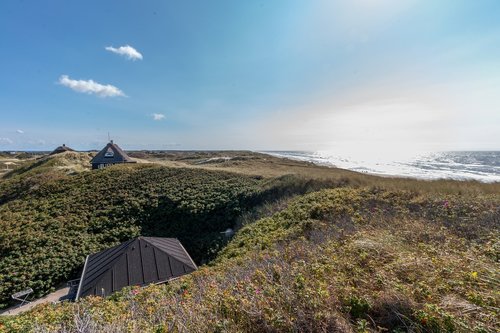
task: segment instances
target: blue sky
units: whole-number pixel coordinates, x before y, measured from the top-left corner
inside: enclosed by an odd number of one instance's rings
[[[355,150],[500,150],[500,1],[427,1],[405,0],[299,1],[62,1],[1,1],[0,6],[0,150],[26,149],[43,150],[65,143],[77,149],[98,149],[106,142],[108,133],[125,149],[226,149]],[[117,49],[128,45],[139,53],[143,59],[131,59]]]

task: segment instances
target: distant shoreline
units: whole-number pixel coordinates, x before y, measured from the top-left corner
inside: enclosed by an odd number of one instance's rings
[[[368,156],[355,158],[336,154],[332,152],[260,150],[253,151],[249,150],[184,150],[174,149],[162,150],[125,150],[139,159],[141,154],[149,154],[153,157],[167,160],[174,159],[176,154],[189,155],[216,153],[229,155],[238,154],[254,153],[301,162],[311,163],[315,165],[352,171],[363,174],[373,175],[388,178],[402,178],[422,180],[439,180],[478,181],[484,183],[500,183],[500,151],[457,151],[439,152],[417,155],[413,158],[396,160],[370,160]],[[31,151],[6,151],[0,152],[3,162],[16,155],[24,155],[21,159],[47,155],[50,151]],[[88,150],[81,153],[95,153],[97,150]]]
[[[378,176],[391,178],[395,177],[422,180],[445,180],[468,181],[477,181],[485,183],[495,183],[500,182],[500,151],[454,151],[430,153],[422,156],[416,156],[413,160],[397,161],[360,161],[349,157],[321,154],[317,152],[299,151],[256,151],[260,153],[267,154],[271,156],[312,163],[320,166],[333,167]]]

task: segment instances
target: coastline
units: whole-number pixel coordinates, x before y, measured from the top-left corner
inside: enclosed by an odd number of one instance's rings
[[[463,151],[453,152],[436,152],[423,154],[412,159],[388,161],[390,160],[365,161],[349,157],[345,157],[332,154],[322,154],[319,152],[297,151],[256,151],[256,152],[276,157],[299,161],[312,163],[316,165],[330,167],[352,171],[360,173],[388,178],[400,178],[422,180],[445,180],[468,181],[477,181],[483,183],[500,183],[500,152],[493,151],[491,152],[467,152]],[[465,154],[492,154],[493,165],[467,164],[463,164],[457,163],[451,160],[445,162],[438,160],[436,156],[440,157],[447,154],[451,156]]]

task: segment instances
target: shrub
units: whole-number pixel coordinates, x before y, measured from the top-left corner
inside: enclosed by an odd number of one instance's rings
[[[214,265],[201,267],[197,272],[166,285],[124,290],[107,299],[87,298],[75,303],[39,307],[27,314],[3,320],[7,331],[24,330],[44,330],[50,332],[76,332],[84,322],[94,331],[153,332],[157,331],[188,332],[362,332],[370,331],[457,332],[494,332],[497,326],[498,300],[494,297],[496,290],[496,262],[486,253],[484,237],[498,239],[498,225],[482,224],[483,219],[497,218],[498,197],[476,197],[464,202],[455,196],[436,197],[407,192],[391,192],[369,189],[334,189],[316,192],[291,200],[283,211],[246,225],[219,255]],[[471,235],[464,235],[463,220],[477,225]],[[448,207],[442,206],[443,199],[456,206],[451,219]],[[468,297],[486,305],[480,306],[467,301]]]

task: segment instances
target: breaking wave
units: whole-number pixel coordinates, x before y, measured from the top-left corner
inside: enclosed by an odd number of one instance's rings
[[[263,153],[279,157],[283,157],[302,161],[306,161],[321,165],[333,166],[354,171],[380,175],[409,177],[423,179],[440,179],[473,180],[484,182],[500,182],[500,151],[465,151],[428,153],[408,158],[392,160],[383,156],[366,158],[335,154],[334,152],[324,151],[309,152],[303,151],[267,151]]]

